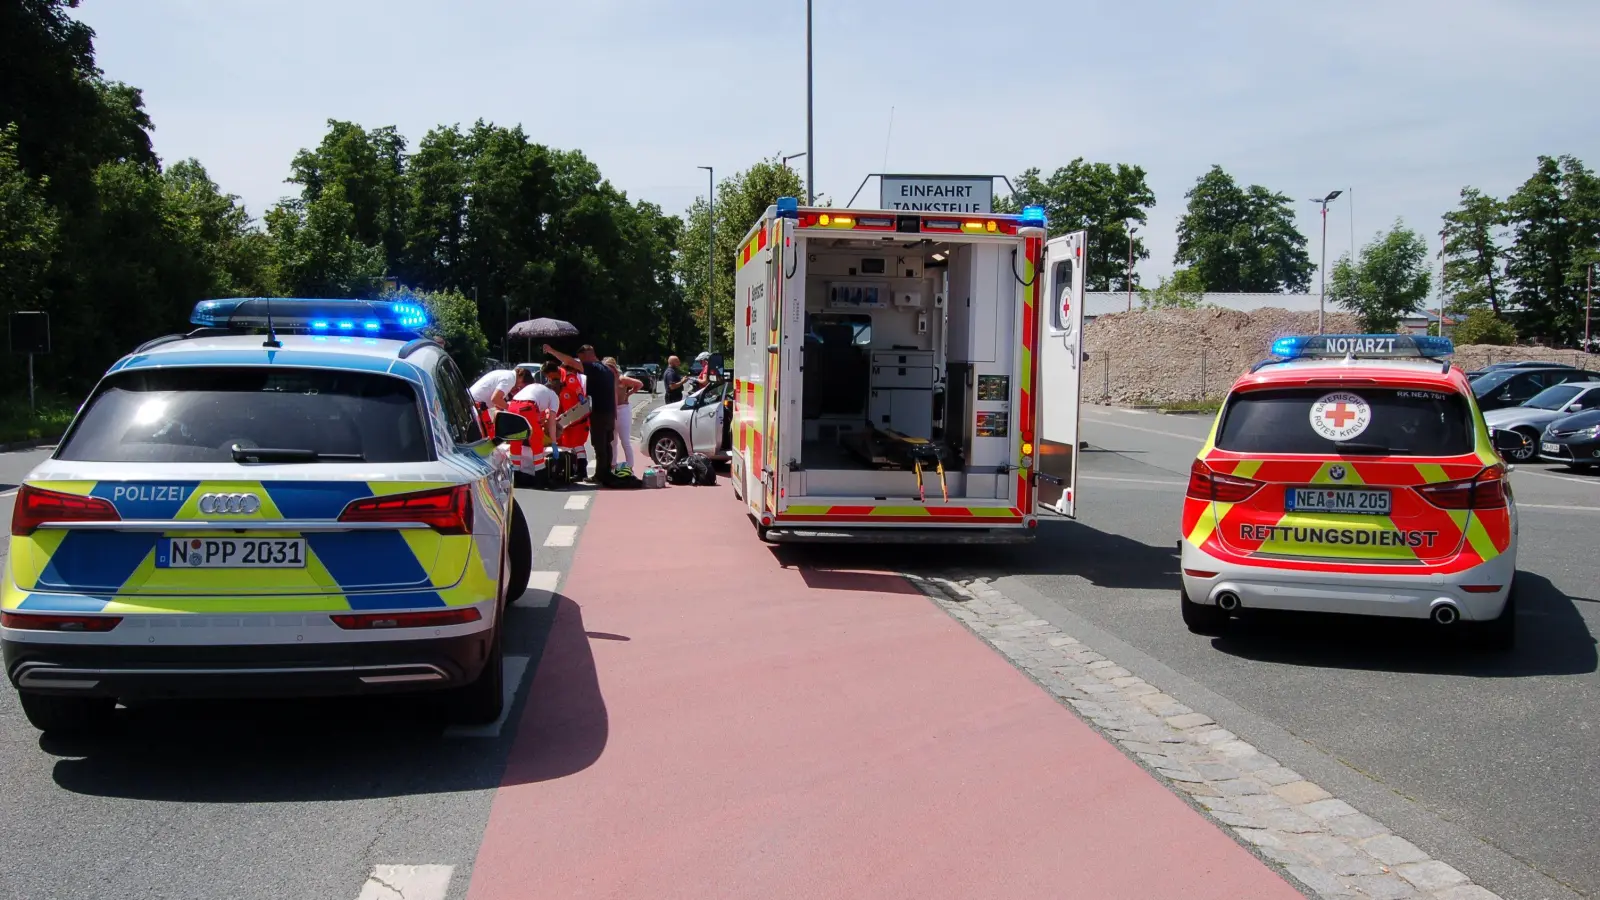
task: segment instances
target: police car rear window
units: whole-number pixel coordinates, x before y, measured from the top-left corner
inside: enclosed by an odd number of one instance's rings
[[[91,462],[234,462],[233,446],[311,451],[332,461],[383,463],[419,462],[431,459],[431,450],[415,391],[407,381],[387,375],[339,370],[254,367],[195,367],[131,372],[111,376],[89,402],[57,455],[60,459]]]
[[[1410,456],[1453,456],[1471,452],[1475,444],[1472,416],[1465,398],[1455,393],[1419,390],[1357,387],[1346,388],[1310,387],[1243,392],[1233,395],[1227,403],[1215,443],[1219,449],[1245,453],[1331,454],[1365,453]]]

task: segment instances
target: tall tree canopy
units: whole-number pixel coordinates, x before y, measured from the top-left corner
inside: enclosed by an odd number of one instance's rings
[[[1448,309],[1459,314],[1486,307],[1498,317],[1504,292],[1503,250],[1500,244],[1501,232],[1508,220],[1504,204],[1472,187],[1464,187],[1460,195],[1460,206],[1444,215],[1443,237],[1445,261],[1442,274],[1442,289],[1450,298]]]
[[[1290,198],[1255,184],[1243,189],[1219,166],[1213,166],[1187,194],[1187,211],[1179,223],[1175,264],[1191,266],[1208,290],[1220,292],[1282,292],[1307,290],[1315,267],[1306,251],[1306,237],[1295,228]]]
[[[1513,232],[1513,243],[1507,255],[1506,274],[1514,285],[1509,299],[1516,308],[1516,322],[1523,334],[1538,336],[1554,343],[1568,343],[1583,334],[1586,265],[1600,247],[1600,180],[1577,158],[1539,156],[1536,172],[1506,201]]]
[[[1142,167],[1128,164],[1089,163],[1079,157],[1043,179],[1039,168],[1030,168],[1017,177],[1014,194],[997,202],[997,211],[1019,212],[1026,205],[1044,206],[1051,236],[1087,229],[1087,290],[1128,290],[1129,273],[1129,223],[1146,224],[1148,210],[1155,205],[1155,195],[1146,182],[1146,172]],[[1142,237],[1135,235],[1132,246],[1134,263],[1150,256]],[[1139,280],[1135,272],[1131,279],[1136,287]]]
[[[1330,272],[1328,299],[1362,316],[1365,329],[1373,333],[1390,333],[1396,330],[1402,317],[1421,308],[1431,286],[1427,246],[1420,235],[1397,221],[1392,229],[1362,247],[1359,259],[1353,260],[1346,253]]]

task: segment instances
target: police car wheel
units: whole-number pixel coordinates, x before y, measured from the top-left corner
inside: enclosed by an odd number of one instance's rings
[[[527,524],[519,505],[513,504],[508,551],[509,575],[505,603],[509,604],[521,597],[526,590],[531,577],[531,569],[533,561],[533,549]]]
[[[492,633],[489,654],[483,669],[474,681],[448,692],[445,707],[451,720],[461,725],[478,725],[494,723],[501,716],[504,704],[503,679],[503,645],[501,624],[497,623]]]
[[[1183,621],[1192,633],[1209,636],[1216,636],[1225,632],[1229,619],[1227,613],[1215,606],[1195,603],[1191,601],[1185,590],[1180,590],[1180,603]]]
[[[110,725],[116,702],[112,697],[80,697],[60,696],[21,692],[20,697],[21,706],[28,720],[37,729],[46,733],[86,735],[103,731]]]

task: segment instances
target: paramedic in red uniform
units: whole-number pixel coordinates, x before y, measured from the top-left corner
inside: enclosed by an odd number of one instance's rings
[[[580,371],[586,380],[587,394],[592,405],[589,417],[591,445],[594,450],[597,466],[594,481],[602,485],[610,485],[614,482],[613,463],[613,442],[615,438],[617,410],[616,397],[616,381],[610,369],[600,361],[592,345],[583,345],[575,357],[565,354],[546,344],[543,350],[569,368]]]
[[[551,370],[546,370],[546,384],[557,393],[559,401],[558,417],[579,405],[584,397],[584,385],[581,374],[567,370],[557,362]],[[589,422],[585,418],[560,429],[557,444],[561,448],[575,453],[581,450],[589,439]]]

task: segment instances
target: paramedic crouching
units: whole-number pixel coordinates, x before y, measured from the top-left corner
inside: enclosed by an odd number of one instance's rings
[[[586,391],[591,403],[590,421],[590,442],[596,458],[595,482],[606,487],[614,483],[613,444],[615,438],[617,409],[615,377],[609,368],[600,362],[593,346],[586,344],[580,348],[576,357],[565,354],[546,343],[542,350],[569,368],[582,372],[586,380]]]

